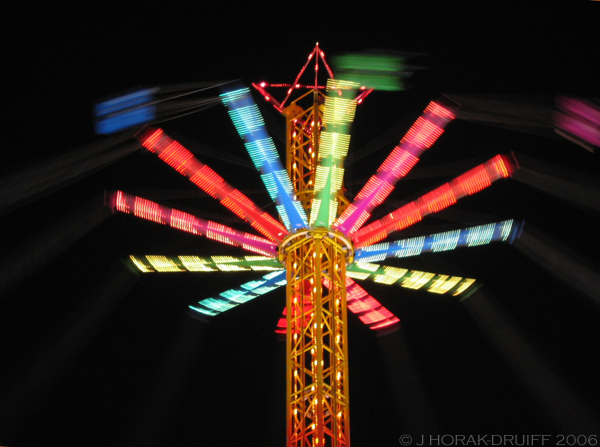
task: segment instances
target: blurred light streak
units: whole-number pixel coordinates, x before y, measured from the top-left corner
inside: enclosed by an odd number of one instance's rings
[[[592,264],[573,252],[569,249],[534,227],[527,224],[520,237],[513,243],[514,247],[544,268],[548,270],[563,281],[569,284],[593,301],[596,305],[600,306],[600,274]]]
[[[507,95],[502,96],[486,95],[462,95],[450,94],[446,96],[461,105],[457,115],[459,119],[475,122],[549,138],[555,138],[559,135],[582,147],[591,152],[600,146],[600,109],[591,99],[564,97]]]
[[[392,233],[405,228],[421,220],[426,215],[440,211],[457,202],[457,200],[480,191],[499,179],[509,177],[514,169],[506,156],[498,155],[488,161],[474,168],[400,208],[354,233],[352,238],[356,247],[362,247],[370,245],[384,239]]]
[[[457,119],[535,135],[540,137],[557,138],[552,128],[552,118],[554,107],[553,97],[516,95],[484,95],[446,94],[445,96],[461,106],[457,110]]]
[[[390,146],[398,143],[398,140],[402,138],[406,133],[410,126],[414,125],[414,120],[410,121],[406,118],[395,123],[386,131],[380,134],[361,147],[351,152],[346,160],[345,167],[347,168],[362,159],[380,151],[386,150]]]
[[[386,366],[388,378],[391,385],[395,403],[399,413],[398,427],[401,428],[402,433],[406,433],[412,436],[423,435],[435,435],[439,433],[438,424],[425,387],[421,379],[402,330],[392,334],[376,337]]]
[[[481,330],[485,334],[514,370],[516,374],[527,387],[538,404],[549,416],[560,432],[583,434],[598,433],[600,429],[600,424],[594,414],[566,384],[561,380],[559,376],[542,357],[535,348],[519,330],[506,311],[481,288],[467,298],[461,301]]]
[[[287,283],[285,271],[276,271],[264,275],[261,279],[248,282],[243,284],[238,288],[228,290],[220,294],[215,298],[207,298],[198,302],[195,306],[189,306],[190,309],[201,315],[210,316],[214,316],[231,309],[237,306],[269,292]]]
[[[348,310],[357,315],[360,321],[379,335],[388,334],[398,330],[400,326],[400,319],[395,316],[378,301],[359,285],[348,276],[346,279],[346,301]],[[277,324],[275,332],[281,335],[285,335],[287,331],[287,308],[284,308],[281,316]],[[304,305],[304,313],[309,315],[312,307],[310,303]],[[323,283],[329,289],[330,282],[324,278]]]
[[[97,134],[112,134],[129,128],[143,125],[152,121],[156,118],[157,110],[157,106],[152,97],[161,89],[152,87],[151,89],[143,89],[122,95],[113,97],[104,101],[94,104],[94,110],[95,122],[94,129]]]
[[[267,213],[258,208],[249,198],[230,185],[218,174],[208,166],[201,162],[187,149],[164,133],[163,129],[149,129],[137,137],[146,149],[157,154],[159,158],[208,194],[217,199],[227,208],[242,219],[247,221],[256,229],[264,235],[279,242],[287,232],[284,226]]]
[[[475,283],[475,279],[456,276],[452,276],[420,271],[381,265],[363,262],[356,262],[347,266],[347,277],[354,278],[362,280],[367,279],[388,285],[397,284],[404,288],[417,289],[425,288],[429,292],[439,294],[443,294],[448,293],[454,296],[462,294]]]
[[[367,246],[356,250],[354,256],[355,261],[366,262],[375,262],[394,257],[399,258],[417,256],[423,253],[447,251],[462,247],[472,247],[489,244],[496,241],[512,243],[514,239],[518,237],[524,222],[515,223],[512,219],[500,222],[493,223],[427,235]]]
[[[314,189],[315,197],[312,202],[311,206],[310,225],[317,227],[329,227],[337,214],[337,208],[338,204],[336,196],[342,186],[344,170],[344,162],[350,145],[350,127],[353,122],[356,108],[355,92],[359,85],[341,80],[329,79],[327,88],[328,92],[325,102],[323,114],[323,123],[324,127],[320,135],[318,164],[316,168]]]
[[[33,236],[16,252],[4,255],[0,269],[0,296],[7,290],[14,286],[48,262],[67,249],[110,216],[110,212],[104,205],[103,196],[97,196],[57,222],[37,236]]]
[[[396,91],[403,90],[404,86],[401,78],[411,74],[405,70],[405,63],[404,58],[393,54],[374,52],[366,52],[362,53],[351,53],[339,55],[334,58],[333,63],[336,69],[336,75],[341,79],[355,82],[368,89],[372,89],[386,91]]]
[[[203,235],[208,238],[227,244],[237,246],[256,253],[268,256],[275,256],[277,247],[273,242],[258,236],[240,231],[218,223],[199,218],[187,213],[153,202],[149,200],[119,191],[107,194],[106,203],[113,210],[134,215],[141,218],[169,226],[176,229],[197,235]]]
[[[276,325],[275,333],[279,336],[282,341],[286,341],[287,327],[287,307],[284,307],[281,316],[278,321]],[[309,315],[312,309],[311,303],[307,302],[304,305],[302,312],[306,315]],[[294,333],[298,333],[298,330],[295,330]],[[295,308],[296,310],[299,306]]]
[[[221,95],[223,102],[227,107],[231,118],[240,136],[244,139],[246,148],[255,166],[261,173],[261,177],[272,199],[276,204],[280,215],[287,229],[292,231],[307,227],[308,223],[305,211],[301,204],[295,197],[292,184],[289,175],[282,165],[279,155],[271,138],[266,131],[263,118],[252,98],[249,88],[239,87],[234,90],[228,89]]]
[[[192,98],[194,94],[218,87],[229,82],[220,82],[193,83],[140,89],[119,94],[94,104],[94,129],[97,134],[111,134],[135,127],[140,128],[144,125],[151,123],[156,124],[171,120],[202,111],[220,103],[219,96]]]
[[[454,118],[454,114],[450,109],[432,101],[425,110],[423,114],[409,130],[378,169],[377,173],[373,175],[357,195],[355,199],[335,222],[334,227],[346,234],[350,234],[358,230],[369,217],[373,209],[384,201],[393,190],[397,181],[408,174],[412,168],[418,161],[421,154],[433,144],[442,134],[446,125]]]
[[[130,260],[136,268],[143,273],[158,272],[181,272],[185,271],[190,272],[238,271],[268,271],[283,270],[284,266],[277,259],[260,256],[247,256],[243,257],[221,256],[202,257],[186,255],[176,256],[155,256],[151,255],[139,256],[130,255]]]
[[[8,393],[1,399],[0,414],[0,433],[3,442],[13,445],[10,438],[19,432],[23,418],[52,393],[56,385],[69,370],[79,356],[87,347],[100,329],[119,305],[139,276],[119,262],[98,282],[91,294],[91,299],[82,306],[75,322],[55,339],[47,342],[40,350],[38,355],[27,363],[17,382],[10,387]]]
[[[171,131],[171,135],[192,153],[203,157],[207,157],[252,170],[254,172],[255,168],[252,162],[245,157],[239,157],[229,152],[195,140],[185,135],[179,133],[175,131]]]
[[[597,179],[587,178],[584,174],[569,172],[559,166],[552,166],[544,162],[539,161],[534,158],[520,154],[514,154],[519,167],[513,175],[515,180],[574,203],[581,205],[594,210],[600,210],[600,184]]]
[[[184,314],[178,324],[177,330],[170,344],[165,361],[155,375],[150,392],[141,408],[135,424],[129,436],[128,446],[141,446],[148,447],[156,445],[162,445],[168,440],[164,438],[176,417],[190,380],[193,368],[200,359],[198,353],[203,341],[207,326]]]
[[[141,146],[137,141],[132,140],[134,133],[125,133],[107,138],[85,147],[77,149],[35,166],[7,176],[0,180],[0,215],[8,212],[17,207],[23,206],[32,201],[41,198],[91,174],[100,169],[105,167],[138,150]]]
[[[600,147],[600,108],[588,101],[580,99],[564,97],[557,97],[556,102],[560,112],[555,113],[554,118],[557,133],[583,147],[593,153],[594,149],[588,145]]]
[[[347,306],[350,311],[357,315],[360,320],[371,329],[381,334],[387,334],[395,331],[399,329],[400,319],[395,316],[386,308],[359,285],[350,277],[346,277],[346,296]]]

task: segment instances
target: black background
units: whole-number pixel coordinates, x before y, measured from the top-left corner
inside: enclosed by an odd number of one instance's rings
[[[414,74],[407,92],[373,93],[357,111],[351,149],[356,152],[399,121],[409,126],[429,101],[444,93],[597,96],[597,11],[487,7],[477,10],[450,5],[413,7],[399,11],[366,3],[353,10],[338,5],[246,6],[240,11],[232,4],[110,7],[107,3],[91,2],[74,7],[8,10],[3,34],[1,174],[8,175],[101,139],[93,133],[92,104],[99,99],[135,87],[226,80],[292,82],[317,41],[329,57],[340,52],[385,49],[415,53],[428,69]],[[13,445],[277,445],[285,443],[285,346],[275,338],[274,327],[286,300],[282,289],[204,323],[187,316],[187,306],[257,276],[239,273],[143,275],[134,282],[118,261],[129,254],[242,254],[237,250],[124,215],[114,215],[0,296],[0,362],[1,442]],[[437,423],[437,433],[474,434],[561,433],[467,310],[454,298],[365,282],[364,287],[402,320],[401,333],[379,338],[350,315],[351,420],[353,445],[398,445],[398,436],[414,429],[402,408],[420,408],[417,402],[407,401],[401,374],[413,365]],[[503,308],[537,354],[594,413],[600,412],[598,306],[509,245],[498,244],[404,261],[397,266],[471,276],[483,282],[487,296]],[[71,224],[60,220],[107,189],[124,189],[248,231],[211,199],[203,195],[150,154],[138,151],[117,163],[67,187],[1,216],[3,261],[16,258],[26,244],[53,226]],[[523,219],[598,267],[598,214],[508,179],[454,206],[476,220]],[[417,166],[422,167],[464,160],[485,160],[498,153],[520,152],[597,179],[599,157],[571,143],[456,120]],[[183,135],[242,158],[245,150],[222,106],[163,124],[171,135]],[[274,213],[255,170],[201,156],[229,182]],[[449,165],[446,176],[402,181],[379,214],[462,173]],[[402,135],[349,167],[348,192],[355,195]],[[425,234],[439,229],[461,227],[444,216],[428,218],[406,234]],[[133,284],[123,296],[102,290],[121,277]],[[256,95],[262,109],[283,127],[283,120]],[[164,191],[175,192],[163,201],[158,199]]]

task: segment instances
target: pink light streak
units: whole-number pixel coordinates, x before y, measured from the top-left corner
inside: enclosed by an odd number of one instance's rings
[[[351,279],[352,278],[346,277],[346,296],[347,308],[352,312],[358,316],[358,318],[372,330],[379,330],[385,328],[389,329],[399,324],[400,320],[365,290]],[[296,304],[293,308],[294,315],[299,316],[302,314],[306,316],[306,320],[305,324],[309,324],[309,317],[312,311],[312,305],[308,296],[302,307],[300,303]],[[287,308],[284,308],[282,314],[277,324],[276,333],[281,334],[286,334],[287,330]],[[325,287],[330,288],[330,281],[325,277],[322,282]],[[306,289],[310,291],[311,287],[309,282]],[[298,329],[293,331],[297,333]]]
[[[400,320],[396,317],[387,309],[360,286],[347,276],[346,281],[346,295],[348,309],[357,315],[361,321],[371,329],[376,330],[393,326],[399,324]]]
[[[273,258],[277,252],[277,246],[272,241],[248,233],[242,232],[215,222],[199,218],[185,212],[165,206],[143,198],[120,191],[115,191],[109,197],[109,205],[117,211],[129,214],[183,231],[197,235],[203,235],[208,238],[222,242],[230,245],[239,246],[247,250]]]
[[[367,183],[357,195],[353,203],[347,207],[345,211],[334,224],[335,228],[348,235],[357,231],[370,216],[373,209],[384,201],[393,190],[396,182],[401,178],[407,175],[416,163],[423,152],[430,147],[444,132],[444,128],[455,116],[451,110],[435,102],[431,102],[425,110],[422,116],[417,120],[379,168],[377,172]]]

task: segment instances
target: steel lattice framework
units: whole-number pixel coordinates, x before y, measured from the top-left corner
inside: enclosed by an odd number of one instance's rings
[[[245,232],[120,191],[107,195],[108,204],[115,210],[251,251],[252,256],[130,256],[131,263],[142,272],[166,272],[267,271],[262,277],[198,302],[189,308],[203,316],[213,317],[284,285],[286,289],[286,307],[275,331],[286,336],[287,366],[287,446],[292,447],[345,447],[350,445],[348,370],[348,310],[375,331],[389,331],[398,328],[399,319],[354,281],[369,279],[379,283],[424,290],[437,294],[460,295],[471,288],[475,279],[406,269],[377,264],[388,258],[401,258],[500,241],[510,242],[519,234],[520,226],[511,220],[388,242],[383,241],[390,235],[491,185],[494,181],[511,176],[514,166],[507,157],[499,155],[364,227],[373,209],[384,201],[392,191],[396,182],[407,174],[427,149],[442,135],[445,126],[454,119],[453,108],[433,100],[350,204],[343,194],[344,163],[350,140],[350,131],[356,108],[372,90],[360,83],[361,69],[349,73],[352,80],[335,79],[318,44],[292,84],[252,84],[286,118],[287,161],[285,169],[249,89],[239,85],[224,87],[221,98],[279,214],[279,221],[258,206],[161,129],[146,128],[137,136],[145,148],[253,227],[261,236]],[[300,85],[301,76],[312,61],[315,65],[314,84]],[[286,87],[286,98],[280,103],[266,90],[271,87]],[[329,78],[326,85],[319,85],[317,76],[319,61],[323,63]],[[370,81],[379,68],[377,63],[365,70]],[[309,90],[286,105],[291,96],[301,89]]]
[[[314,187],[316,163],[318,159],[319,147],[319,128],[322,118],[323,107],[319,105],[324,101],[324,94],[315,89],[303,95],[283,110],[286,121],[286,166],[295,190],[305,209],[310,209],[310,203]],[[312,96],[313,106],[306,109],[300,108],[299,102]]]
[[[286,306],[287,320],[287,438],[289,446],[318,445],[328,445],[345,446],[349,444],[348,349],[346,298],[346,265],[350,240],[322,228],[295,233],[284,243],[281,255],[284,259],[287,273],[287,302]]]

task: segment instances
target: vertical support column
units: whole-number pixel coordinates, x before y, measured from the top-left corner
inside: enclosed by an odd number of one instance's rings
[[[295,234],[282,244],[287,270],[287,447],[346,447],[350,445],[349,427],[348,368],[346,290],[345,286],[346,270],[346,252],[338,236],[323,228]]]
[[[318,148],[322,111],[322,106],[319,106],[321,94],[315,89],[297,99],[284,109],[283,113],[286,118],[286,154],[287,170],[289,174],[295,191],[305,210],[309,211],[310,204],[314,187],[316,162],[318,158]],[[299,101],[308,99],[312,93],[313,105],[304,109],[298,105]]]

